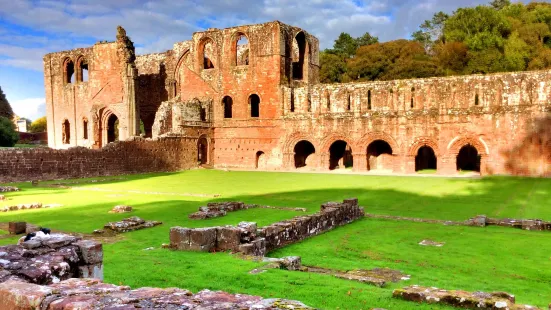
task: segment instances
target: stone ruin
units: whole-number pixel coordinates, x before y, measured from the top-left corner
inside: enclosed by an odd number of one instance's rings
[[[75,277],[81,277],[103,279],[103,253],[102,244],[89,240],[84,240],[70,235],[60,234],[52,234],[46,239],[35,239],[24,242],[20,245],[10,245],[0,247],[0,282],[13,281],[25,282],[43,285],[47,285]]]
[[[20,191],[20,189],[16,187],[10,186],[0,186],[0,192],[11,192]]]
[[[113,208],[109,213],[128,213],[132,211],[134,209],[130,206],[120,205],[118,205],[114,207]]]
[[[120,286],[104,283],[96,279],[71,279],[45,286],[14,281],[10,281],[0,284],[0,310],[62,309],[122,309],[127,310],[131,309],[204,310],[232,309],[253,310],[315,309],[298,302],[280,299],[265,299],[261,297],[241,294],[231,294],[220,291],[203,290],[195,294],[187,290],[175,288],[160,289],[146,287],[132,290],[127,286]]]
[[[212,203],[209,203],[205,206],[200,207],[198,212],[193,213],[189,215],[189,219],[203,219],[219,217],[225,216],[229,212],[253,208],[257,208],[257,205],[253,205],[245,204],[242,202],[216,202]]]
[[[21,204],[10,206],[0,207],[0,212],[18,211],[21,210],[39,209],[54,208],[63,206],[60,204],[44,204],[36,202],[35,203]]]
[[[497,226],[517,228],[519,229],[537,231],[551,231],[551,222],[538,219],[508,219],[510,218],[500,219],[490,218],[484,215],[479,215],[466,221],[466,225],[483,227],[488,226]]]
[[[230,212],[255,208],[272,209],[303,212],[307,212],[307,208],[294,208],[284,207],[262,206],[254,204],[245,204],[242,202],[214,202],[212,203],[208,203],[207,206],[201,206],[197,212],[193,213],[188,216],[191,219],[205,219],[225,216],[229,212]]]
[[[320,212],[310,215],[296,217],[292,219],[276,223],[257,229],[257,223],[241,222],[237,227],[231,226],[200,228],[193,229],[180,227],[173,227],[170,231],[170,248],[178,250],[213,252],[225,251],[238,252],[245,255],[264,256],[267,252],[327,231],[339,226],[347,224],[364,216],[364,209],[358,205],[358,199],[345,199],[342,203],[330,202],[322,205]]]
[[[515,303],[515,296],[504,292],[494,292],[490,293],[480,292],[471,292],[456,290],[445,290],[432,287],[425,287],[414,285],[399,289],[393,290],[393,297],[421,303],[424,302],[434,304],[442,304],[461,308],[476,309],[480,308],[487,309],[498,309],[521,310],[538,309],[540,308],[528,305],[519,305]]]
[[[103,230],[95,230],[94,232],[95,234],[112,233],[110,234],[122,233],[154,227],[162,224],[162,222],[156,221],[147,221],[140,218],[136,216],[131,216],[133,217],[126,218],[116,222],[110,222],[105,225]]]

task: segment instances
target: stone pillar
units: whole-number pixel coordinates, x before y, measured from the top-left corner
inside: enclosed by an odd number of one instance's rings
[[[353,171],[358,172],[363,171],[367,171],[367,158],[365,153],[352,153],[354,161]]]
[[[455,174],[457,173],[456,164],[456,156],[454,155],[449,155],[445,156],[442,156],[438,158],[437,159],[437,173],[439,174],[446,175]]]

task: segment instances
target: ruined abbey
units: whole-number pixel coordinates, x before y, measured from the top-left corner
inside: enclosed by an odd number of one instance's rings
[[[144,141],[186,140],[186,144],[159,150],[156,146],[147,149],[158,158],[165,156],[161,152],[188,152],[189,165],[178,164],[180,168],[200,164],[220,168],[276,170],[306,169],[319,171],[350,168],[359,172],[373,170],[400,173],[413,173],[418,170],[436,169],[438,173],[451,174],[463,170],[479,171],[483,174],[508,174],[511,162],[526,160],[524,167],[529,173],[538,174],[538,169],[548,169],[549,162],[539,162],[523,157],[513,158],[512,150],[522,142],[538,121],[551,111],[551,71],[543,71],[341,84],[319,84],[319,40],[301,29],[276,21],[263,24],[209,30],[194,33],[191,40],[175,43],[172,50],[162,53],[137,56],[132,42],[120,26],[115,42],[99,42],[91,47],[47,54],[44,58],[49,147],[57,149],[80,147],[100,149],[115,141],[136,140],[141,134]]]

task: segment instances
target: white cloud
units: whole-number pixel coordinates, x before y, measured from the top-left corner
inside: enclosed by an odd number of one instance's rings
[[[45,98],[25,98],[27,99],[17,100],[10,103],[15,114],[21,117],[24,117],[29,119],[34,120],[41,117],[46,115],[46,107]]]

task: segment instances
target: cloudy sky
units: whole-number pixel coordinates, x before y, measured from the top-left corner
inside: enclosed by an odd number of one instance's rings
[[[42,57],[46,53],[88,46],[100,40],[114,40],[117,25],[122,25],[136,45],[138,54],[164,51],[171,48],[174,42],[188,40],[193,32],[212,27],[221,28],[243,24],[258,23],[277,20],[300,27],[317,36],[320,40],[321,48],[330,47],[340,32],[347,32],[354,36],[369,32],[384,41],[409,37],[425,19],[430,19],[436,11],[451,12],[457,8],[487,3],[491,0],[175,0],[0,0],[0,85],[17,115],[33,119],[45,115],[44,85]]]

